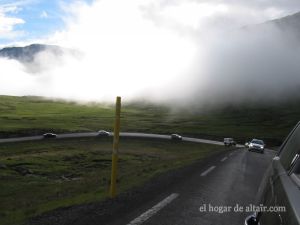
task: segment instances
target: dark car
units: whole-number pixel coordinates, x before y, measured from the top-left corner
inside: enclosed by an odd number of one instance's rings
[[[266,173],[259,189],[257,198],[258,200],[256,205],[263,206],[252,215],[246,218],[245,225],[300,225],[300,161],[299,157],[300,151],[300,123],[298,123],[283,143],[277,154],[273,159],[271,164]]]
[[[263,141],[258,139],[254,139],[249,143],[248,148],[249,151],[254,151],[262,153],[264,153],[264,151],[265,145]]]
[[[236,144],[236,143],[233,138],[224,138],[224,145],[227,146],[235,146]]]
[[[181,136],[177,134],[171,134],[171,139],[174,140],[182,140],[182,136]]]
[[[43,134],[43,137],[46,138],[55,138],[58,136],[56,134],[52,133],[47,133]]]

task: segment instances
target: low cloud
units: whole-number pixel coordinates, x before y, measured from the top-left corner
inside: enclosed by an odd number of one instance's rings
[[[37,55],[32,63],[23,64],[13,60],[0,59],[0,72],[7,75],[0,78],[0,94],[37,95],[89,101],[112,101],[117,94],[128,100],[144,99],[163,103],[172,103],[183,106],[187,104],[206,105],[217,105],[225,103],[238,103],[248,101],[272,101],[283,100],[295,94],[300,85],[300,79],[298,75],[300,53],[297,29],[284,30],[275,23],[260,25],[265,21],[290,14],[300,9],[300,1],[263,1],[230,0],[198,1],[186,0],[169,1],[165,0],[155,1],[140,1],[100,0],[89,5],[78,2],[71,5],[63,5],[69,16],[65,17],[66,29],[50,36],[45,42],[79,50],[83,53],[80,58],[67,54],[59,57],[46,51]],[[12,82],[17,79],[22,85]]]

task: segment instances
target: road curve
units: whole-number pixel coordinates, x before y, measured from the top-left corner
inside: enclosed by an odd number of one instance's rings
[[[171,139],[170,135],[155,134],[149,133],[143,133],[125,132],[121,132],[120,135],[122,137],[126,137],[145,138],[166,139]],[[96,137],[98,134],[98,132],[86,132],[82,133],[74,133],[58,134],[56,138],[58,139],[71,138],[92,137]],[[16,138],[10,138],[0,139],[0,143],[6,143],[17,142],[30,141],[41,140],[45,138],[41,135],[37,135],[39,136],[20,137]],[[224,143],[223,142],[211,140],[195,138],[185,137],[183,137],[183,141],[199,143],[211,144],[216,145],[222,145],[223,147]],[[238,145],[235,147],[243,147],[243,145]],[[113,133],[110,133],[110,136],[113,136]]]

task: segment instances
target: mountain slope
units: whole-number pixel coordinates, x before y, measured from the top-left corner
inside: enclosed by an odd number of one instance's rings
[[[0,50],[0,57],[3,57],[17,60],[21,62],[31,62],[34,60],[34,56],[39,53],[44,51],[48,51],[55,55],[62,55],[64,51],[64,49],[58,46],[53,45],[33,44],[28,46],[22,47],[7,47]]]
[[[277,19],[270,21],[272,23],[280,29],[281,31],[290,33],[293,32],[299,39],[300,41],[300,12],[294,14],[278,19]],[[266,22],[265,24],[267,24]]]
[[[249,25],[242,27],[242,30],[252,33],[258,33],[262,34],[266,33],[270,33],[270,32],[274,34],[274,27],[278,33],[277,34],[283,35],[284,39],[282,40],[288,40],[292,37],[295,41],[296,40],[300,41],[300,12],[297,12],[297,13],[280,18],[264,22],[264,23],[259,24]]]

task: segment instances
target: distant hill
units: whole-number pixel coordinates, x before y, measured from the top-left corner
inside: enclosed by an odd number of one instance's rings
[[[264,22],[265,23],[243,26],[245,27],[241,28],[251,33],[252,31],[261,33],[262,32],[266,32],[273,31],[269,29],[276,28],[281,32],[280,33],[285,36],[286,40],[290,39],[288,38],[292,38],[295,40],[299,40],[300,42],[300,12],[294,14],[280,18]]]
[[[66,50],[58,46],[53,45],[33,44],[28,46],[22,47],[7,47],[0,50],[0,57],[3,57],[17,60],[21,62],[32,62],[34,58],[35,55],[41,52],[46,51],[50,51],[52,54],[57,55],[62,55],[64,52]]]
[[[292,15],[287,16],[282,18],[273,20],[266,23],[264,24],[266,25],[271,23],[278,27],[281,31],[290,33],[292,32],[298,36],[300,41],[300,12],[299,12]]]

